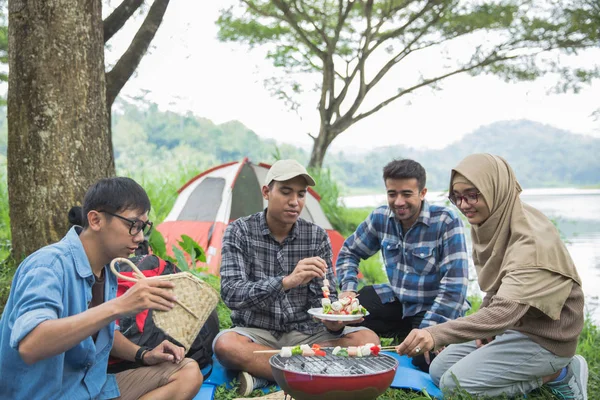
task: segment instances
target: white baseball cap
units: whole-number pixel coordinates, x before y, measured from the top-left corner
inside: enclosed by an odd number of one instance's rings
[[[286,181],[299,176],[304,177],[309,187],[310,186],[315,186],[315,181],[308,173],[304,166],[295,160],[291,159],[287,159],[285,160],[280,160],[274,163],[269,170],[266,177],[265,185],[269,185],[273,181]]]

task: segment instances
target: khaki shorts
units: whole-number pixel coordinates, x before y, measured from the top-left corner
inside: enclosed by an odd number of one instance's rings
[[[128,370],[115,374],[121,396],[116,399],[122,400],[135,400],[146,394],[167,384],[171,376],[180,370],[186,365],[195,360],[188,358],[184,358],[178,365],[170,362],[166,362],[151,366],[137,368]]]
[[[293,331],[283,334],[280,339],[276,339],[268,330],[257,328],[237,327],[230,329],[221,331],[215,338],[213,342],[213,354],[214,352],[214,345],[221,335],[229,332],[233,332],[246,337],[256,343],[276,349],[279,349],[285,346],[296,346],[302,344],[313,344],[336,340],[351,333],[368,329],[364,327],[352,327],[346,326],[340,335],[334,335],[325,330],[312,335],[307,334],[297,331]]]

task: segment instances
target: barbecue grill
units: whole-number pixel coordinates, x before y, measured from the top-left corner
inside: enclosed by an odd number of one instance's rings
[[[388,389],[393,380],[399,362],[394,358],[384,354],[372,355],[365,357],[349,357],[335,356],[331,354],[332,348],[325,348],[326,356],[305,357],[301,356],[283,357],[276,355],[270,358],[270,363],[275,380],[282,389],[296,400],[366,400],[375,399]]]

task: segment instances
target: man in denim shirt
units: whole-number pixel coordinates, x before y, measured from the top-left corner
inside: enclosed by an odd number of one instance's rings
[[[150,202],[143,188],[129,178],[111,178],[101,180],[92,186],[85,195],[83,206],[83,227],[73,227],[61,241],[38,250],[23,261],[15,273],[9,298],[0,321],[0,376],[2,380],[0,397],[10,399],[136,399],[147,394],[156,399],[191,399],[198,391],[202,381],[202,376],[195,361],[184,358],[184,349],[166,341],[152,350],[139,347],[127,339],[116,329],[115,320],[126,315],[132,315],[146,309],[168,310],[173,307],[174,298],[167,289],[172,287],[172,283],[148,280],[140,281],[121,297],[116,298],[117,280],[106,266],[113,258],[130,256],[153,226],[148,220]],[[146,367],[121,372],[115,376],[106,374],[109,355],[136,362]]]
[[[361,304],[371,313],[364,320],[363,325],[383,336],[396,337],[402,340],[412,329],[434,325],[463,315],[468,281],[468,263],[463,224],[457,214],[449,208],[432,205],[426,201],[426,172],[418,162],[406,159],[393,161],[384,167],[383,176],[387,192],[388,205],[376,208],[345,242],[339,254],[336,266],[342,293],[339,297],[356,296],[358,281],[358,266],[361,259],[367,259],[381,249],[389,283],[363,287],[359,292]]]

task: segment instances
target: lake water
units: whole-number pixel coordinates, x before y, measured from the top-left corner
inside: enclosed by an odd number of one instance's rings
[[[600,325],[600,189],[570,189],[529,189],[522,192],[521,197],[523,201],[540,210],[550,218],[556,221],[563,237],[566,241],[567,247],[583,281],[583,289],[586,296],[586,308],[596,323]],[[386,195],[383,193],[375,195],[348,196],[343,199],[345,205],[350,208],[363,207],[375,207],[386,203]],[[439,192],[429,192],[426,197],[433,204],[444,204],[446,200],[445,193]],[[469,291],[473,293],[480,292],[475,281]]]

